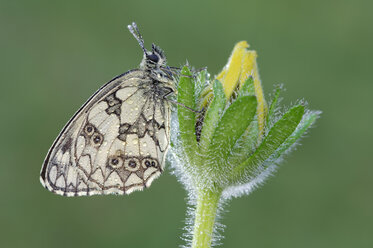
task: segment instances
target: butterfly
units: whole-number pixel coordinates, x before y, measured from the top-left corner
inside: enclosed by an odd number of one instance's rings
[[[176,91],[174,78],[170,68],[166,64],[166,58],[164,52],[153,43],[151,51],[145,48],[143,39],[136,24],[132,23],[128,28],[143,50],[143,58],[139,69],[130,70],[116,77],[104,85],[75,113],[62,130],[49,150],[42,167],[40,175],[40,180],[43,186],[53,193],[66,196],[100,195],[113,194],[126,194],[149,187],[154,180],[164,171],[165,158],[170,142],[170,108],[167,96],[171,95]]]

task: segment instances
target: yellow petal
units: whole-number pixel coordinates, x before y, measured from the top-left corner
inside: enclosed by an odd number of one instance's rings
[[[249,75],[252,75],[254,80],[254,85],[255,95],[257,99],[257,114],[259,133],[259,138],[258,142],[261,142],[261,137],[263,137],[266,117],[267,111],[267,104],[265,100],[263,90],[259,76],[258,68],[256,60],[257,56],[256,51],[247,51],[243,59],[242,65],[243,67],[240,82],[240,86],[244,83]]]
[[[258,75],[257,71],[256,58],[257,56],[256,51],[248,50],[245,49],[245,52],[242,60],[241,69],[241,73],[239,81],[240,85],[240,87],[243,85],[250,75],[254,77],[255,80],[255,76]]]
[[[209,92],[205,95],[203,96],[201,101],[199,105],[199,109],[203,109],[203,107],[207,106],[209,104],[210,98],[211,100],[213,96],[213,92],[211,89],[210,92]]]
[[[242,65],[243,59],[247,50],[246,50],[249,46],[247,42],[245,41],[241,41],[236,44],[230,57],[227,64],[223,70],[217,77],[216,79],[217,79],[222,82],[227,99],[229,99],[231,96],[239,81],[242,69]]]
[[[249,76],[252,76],[254,80],[254,93],[257,99],[257,114],[259,133],[258,139],[258,143],[261,142],[264,133],[265,121],[268,109],[267,108],[267,104],[265,100],[264,95],[259,76],[258,68],[256,59],[257,55],[256,51],[248,50],[249,44],[245,41],[241,41],[236,44],[228,61],[228,62],[222,71],[218,75],[216,78],[218,80],[223,84],[225,94],[228,100],[237,86],[237,85],[242,86]],[[202,95],[201,108],[207,105],[209,100],[212,96],[212,90],[210,86],[203,91]]]

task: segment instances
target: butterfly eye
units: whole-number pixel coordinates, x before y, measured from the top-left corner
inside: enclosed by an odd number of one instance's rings
[[[93,135],[91,139],[94,144],[96,145],[100,145],[101,144],[103,140],[103,136],[101,134],[97,133]]]
[[[139,159],[133,158],[128,158],[127,160],[126,158],[124,165],[125,169],[129,170],[130,171],[137,171],[139,169],[140,165],[139,161],[137,160]]]
[[[86,134],[90,136],[91,135],[94,133],[94,127],[92,125],[88,124],[89,125],[86,125],[84,130]]]
[[[152,61],[156,63],[159,61],[159,57],[155,54],[150,54],[152,55],[147,55],[147,58]]]
[[[149,160],[146,160],[145,163],[146,167],[150,167],[151,163]]]
[[[155,167],[157,166],[157,162],[153,159],[151,158],[147,158],[142,161],[143,162],[143,166],[144,168]]]
[[[119,168],[123,165],[123,161],[122,158],[118,157],[111,157],[109,158],[108,159],[108,165],[113,168]]]

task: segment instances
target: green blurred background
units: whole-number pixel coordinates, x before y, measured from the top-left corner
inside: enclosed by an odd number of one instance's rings
[[[183,231],[186,208],[186,191],[168,171],[147,190],[126,197],[106,196],[74,198],[64,198],[50,193],[39,184],[39,171],[48,149],[62,127],[83,102],[101,85],[116,75],[138,66],[143,55],[137,43],[125,27],[134,20],[138,23],[148,48],[153,41],[165,50],[170,65],[181,66],[187,59],[195,68],[207,66],[213,75],[219,72],[237,41],[247,40],[259,55],[258,61],[263,85],[267,96],[272,90],[274,84],[285,83],[284,104],[288,105],[300,98],[308,99],[311,109],[323,110],[323,114],[300,147],[281,166],[276,176],[249,196],[233,200],[227,207],[221,222],[226,225],[222,247],[328,247],[373,247],[373,166],[371,154],[373,136],[372,127],[372,85],[373,2],[360,0],[332,1],[219,1],[8,1],[0,0],[1,139],[0,144],[0,247],[176,247],[184,243],[180,238]]]

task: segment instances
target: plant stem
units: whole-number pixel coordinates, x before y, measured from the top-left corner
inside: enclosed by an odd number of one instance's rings
[[[209,190],[199,190],[197,197],[197,206],[194,224],[192,248],[210,248],[211,246],[212,239],[215,222],[219,200],[221,195],[221,191],[217,191],[213,192]]]

